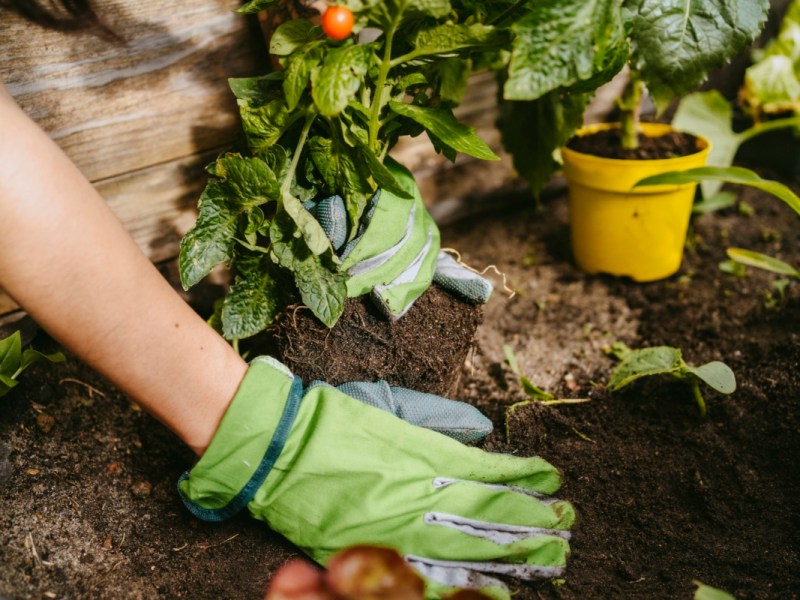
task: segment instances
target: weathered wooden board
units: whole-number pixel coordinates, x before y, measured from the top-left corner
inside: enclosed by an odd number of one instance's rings
[[[97,2],[98,10],[126,43],[114,44],[88,34],[66,34],[44,30],[4,12],[0,36],[0,74],[12,96],[51,135],[92,182],[191,155],[229,139],[235,126],[235,104],[227,86],[226,78],[256,72],[255,48],[267,61],[263,43],[249,28],[247,19],[231,12],[239,3],[235,0],[184,0],[168,3],[158,0],[104,0]]]

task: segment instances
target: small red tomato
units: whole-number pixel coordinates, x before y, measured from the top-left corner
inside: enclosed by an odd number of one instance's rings
[[[327,36],[334,40],[339,41],[344,39],[350,35],[352,31],[354,23],[354,18],[353,14],[346,6],[330,6],[323,15],[322,20],[322,27]]]

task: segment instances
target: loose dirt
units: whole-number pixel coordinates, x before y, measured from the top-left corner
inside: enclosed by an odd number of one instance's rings
[[[735,208],[695,218],[681,273],[664,281],[648,284],[582,274],[571,264],[565,197],[552,198],[537,211],[528,199],[507,210],[463,221],[442,231],[445,245],[458,248],[472,266],[498,265],[517,292],[511,300],[498,293],[486,307],[474,350],[464,365],[457,396],[476,405],[494,420],[496,430],[483,445],[488,450],[543,456],[563,471],[564,485],[559,495],[574,502],[579,513],[567,575],[562,583],[512,584],[521,599],[691,599],[694,579],[728,590],[739,599],[798,598],[800,593],[800,365],[800,285],[795,281],[781,292],[774,286],[780,276],[753,270],[741,279],[718,270],[726,246],[742,246],[800,265],[800,232],[796,215],[775,199],[748,189],[739,198],[755,211],[750,218]],[[173,487],[180,473],[192,464],[192,455],[164,428],[75,358],[62,365],[37,365],[25,373],[22,385],[0,402],[0,595],[9,598],[210,598],[259,599],[271,574],[298,551],[245,514],[223,524],[200,523],[184,510]],[[737,373],[738,391],[727,397],[706,389],[709,417],[701,420],[690,392],[680,384],[664,379],[643,380],[613,395],[604,388],[615,363],[602,349],[617,340],[634,347],[667,344],[681,348],[688,363],[723,360]],[[527,399],[504,361],[503,345],[512,346],[522,370],[535,384],[563,398],[589,398],[589,403],[562,406],[514,405]]]

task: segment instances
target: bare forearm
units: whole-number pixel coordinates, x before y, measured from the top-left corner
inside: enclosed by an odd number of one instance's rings
[[[199,453],[207,445],[247,366],[221,337],[193,312],[158,273],[94,189],[53,142],[23,114],[0,86],[0,271],[0,285],[54,337],[160,419]]]

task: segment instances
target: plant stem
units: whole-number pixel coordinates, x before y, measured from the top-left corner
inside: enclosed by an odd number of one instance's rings
[[[526,4],[529,0],[518,0],[514,4],[510,6],[504,11],[500,14],[487,22],[487,25],[495,25],[502,22],[506,17],[514,12],[520,7]]]
[[[638,74],[632,71],[622,96],[618,100],[617,104],[621,112],[620,121],[620,134],[622,147],[626,149],[634,149],[638,148],[638,137],[640,116],[641,102],[644,89],[644,85]]]
[[[380,114],[384,106],[383,99],[384,96],[383,91],[392,63],[391,58],[393,39],[397,23],[393,22],[386,32],[383,56],[380,67],[375,89],[375,96],[372,103],[369,127],[369,147],[376,154],[378,154],[378,135],[380,128]]]
[[[288,193],[302,152],[303,147],[305,144],[311,127],[316,117],[315,113],[307,113],[305,122],[301,131],[299,139],[292,157],[292,161],[285,177],[281,185],[281,197]]]
[[[707,413],[707,409],[705,401],[700,389],[699,379],[692,377],[690,385],[692,390],[693,395],[698,405],[699,410],[701,418],[705,418]]]
[[[742,141],[745,141],[762,134],[772,131],[790,127],[800,127],[800,117],[789,117],[759,123],[740,133]]]

